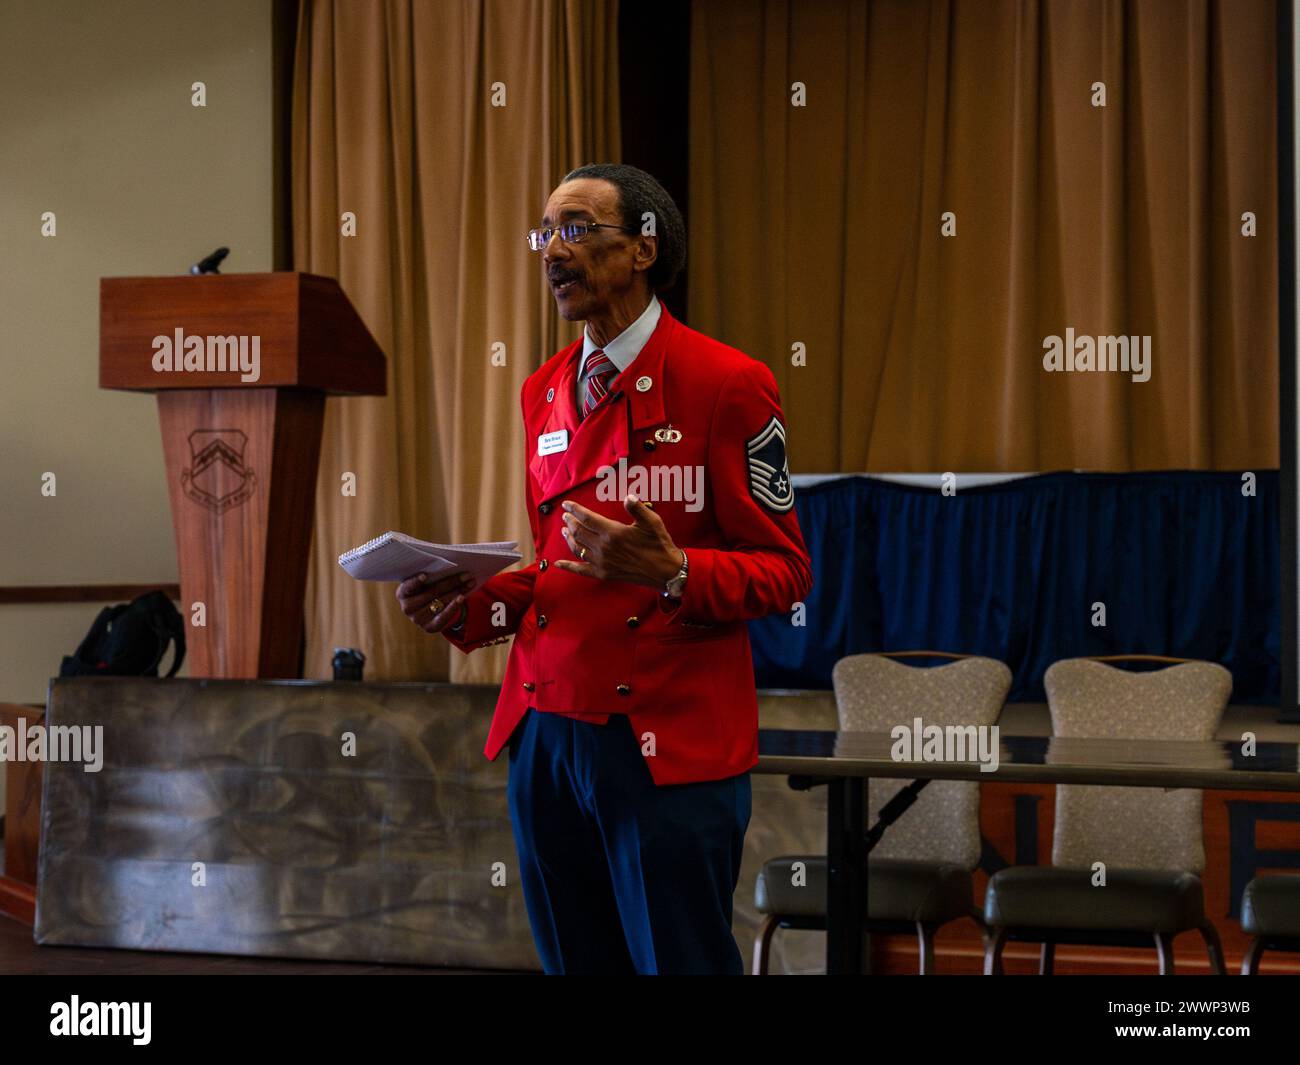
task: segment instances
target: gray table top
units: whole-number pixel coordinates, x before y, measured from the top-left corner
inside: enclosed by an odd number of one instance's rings
[[[758,765],[751,771],[766,774],[1082,784],[1228,790],[1300,791],[1300,745],[1293,743],[1259,743],[1248,756],[1240,742],[1000,736],[996,769],[986,772],[975,751],[967,751],[965,760],[914,760],[914,749],[901,761],[892,756],[897,742],[887,733],[760,729]]]

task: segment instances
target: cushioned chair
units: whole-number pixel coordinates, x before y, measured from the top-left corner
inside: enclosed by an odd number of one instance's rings
[[[972,877],[981,853],[978,783],[934,780],[883,836],[868,861],[866,931],[882,933],[915,933],[919,940],[921,974],[934,971],[933,941],[936,930],[948,921],[968,916],[983,924],[972,900]],[[1005,664],[991,659],[933,652],[901,652],[890,655],[854,655],[837,661],[832,674],[841,731],[886,732],[919,716],[926,725],[993,725],[1000,713],[1013,676]],[[766,974],[771,942],[777,928],[826,929],[827,860],[824,855],[782,856],[767,861],[755,880],[755,909],[765,915],[754,945],[753,974]],[[883,805],[909,783],[903,779],[873,780],[868,796],[868,823],[873,822]],[[956,660],[928,668],[903,665],[893,657],[947,658]]]
[[[1160,974],[1173,975],[1173,937],[1194,928],[1203,935],[1214,972],[1225,972],[1218,934],[1205,915],[1201,874],[1205,861],[1202,833],[1202,794],[1200,790],[1057,785],[1052,865],[1005,868],[990,879],[985,901],[986,944],[985,973],[1001,974],[1004,943],[1014,939],[1041,943],[1040,973],[1051,974],[1055,944],[1156,945]],[[1231,692],[1231,674],[1213,663],[1139,656],[1121,656],[1107,660],[1071,659],[1053,663],[1044,676],[1055,737],[1212,740]],[[1129,658],[1163,662],[1167,666],[1152,672],[1129,672],[1106,663]],[[1105,886],[1093,886],[1093,864],[1105,863]]]
[[[1300,951],[1300,874],[1284,874],[1252,878],[1243,892],[1241,920],[1243,930],[1254,937],[1243,959],[1241,975],[1257,975],[1262,954],[1265,949]]]

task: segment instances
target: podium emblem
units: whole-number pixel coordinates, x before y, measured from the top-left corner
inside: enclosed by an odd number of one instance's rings
[[[191,465],[182,472],[181,481],[184,492],[191,499],[219,515],[245,502],[253,493],[257,484],[255,472],[245,464],[244,453],[247,443],[247,435],[238,429],[198,429],[188,436],[192,458]]]

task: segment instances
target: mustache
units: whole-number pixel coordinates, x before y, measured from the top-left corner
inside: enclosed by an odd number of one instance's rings
[[[547,276],[550,284],[557,285],[570,281],[580,279],[582,275],[579,271],[561,268],[556,268],[549,271]]]

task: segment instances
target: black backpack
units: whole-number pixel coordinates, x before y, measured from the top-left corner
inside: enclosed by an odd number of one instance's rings
[[[103,608],[74,655],[62,658],[60,677],[89,675],[158,677],[157,669],[170,643],[175,641],[175,655],[167,677],[173,677],[182,664],[186,650],[183,618],[168,597],[161,590],[142,595],[130,603]]]

